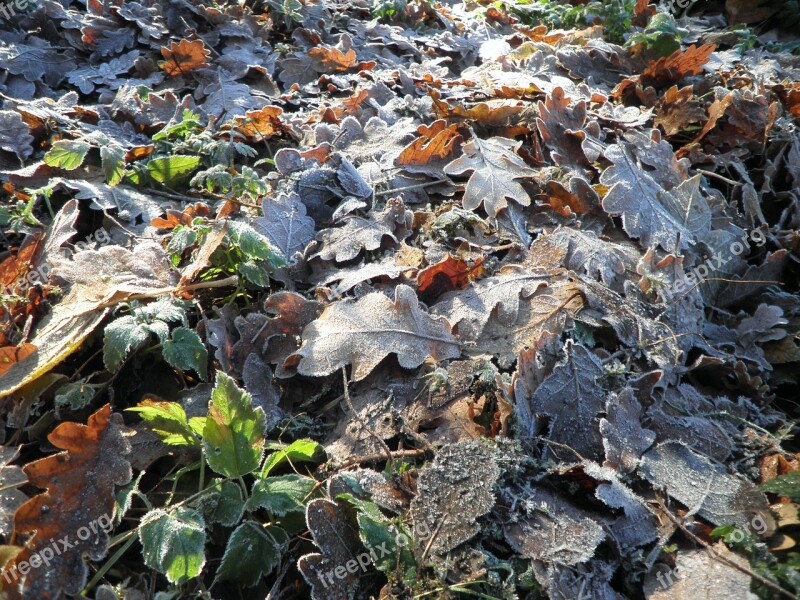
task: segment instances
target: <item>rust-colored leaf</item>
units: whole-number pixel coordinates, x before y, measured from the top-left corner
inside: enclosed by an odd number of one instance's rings
[[[3,288],[14,289],[23,277],[35,266],[43,238],[43,233],[37,233],[26,238],[17,252],[6,257],[0,262],[0,284]]]
[[[643,86],[648,85],[656,87],[661,87],[677,83],[686,76],[699,74],[702,70],[703,65],[707,63],[711,54],[716,48],[716,44],[708,44],[698,47],[693,44],[683,52],[679,50],[650,64],[642,73],[640,81]]]
[[[308,54],[311,59],[315,61],[320,72],[344,72],[356,65],[357,58],[356,53],[351,47],[345,53],[335,47],[327,46],[319,46],[309,50]]]
[[[673,136],[685,130],[689,125],[702,122],[706,116],[702,104],[694,97],[692,86],[687,86],[680,89],[676,86],[671,86],[664,95],[656,108],[655,126],[660,126],[668,136]]]
[[[525,105],[520,101],[501,99],[492,100],[485,102],[480,102],[471,106],[458,105],[452,106],[441,99],[437,91],[431,89],[429,93],[433,103],[434,111],[438,118],[457,118],[476,122],[481,125],[489,127],[502,127],[515,124],[519,116],[525,109]]]
[[[447,291],[459,290],[464,288],[472,281],[484,273],[485,269],[482,265],[484,259],[479,259],[471,266],[467,261],[454,258],[449,254],[445,259],[420,271],[417,278],[419,294],[425,294],[435,289],[435,297]]]
[[[283,113],[282,108],[275,106],[267,106],[259,110],[247,112],[244,117],[235,117],[232,122],[228,127],[232,127],[237,131],[252,141],[263,141],[281,133],[284,129],[284,125],[279,118]]]
[[[124,435],[121,416],[111,413],[111,405],[107,404],[90,417],[87,425],[70,422],[63,423],[50,433],[48,440],[63,452],[30,463],[23,469],[31,484],[47,490],[29,500],[17,510],[14,517],[15,537],[32,534],[19,554],[4,567],[0,584],[7,600],[56,600],[64,595],[78,595],[86,584],[87,567],[84,562],[85,553],[92,560],[100,560],[108,551],[108,533],[111,529],[115,504],[115,487],[128,483],[131,478],[131,466],[124,457],[131,449]],[[42,560],[52,555],[47,565]]]
[[[575,215],[582,215],[588,213],[596,207],[587,203],[586,198],[582,198],[568,190],[561,184],[556,181],[549,181],[546,185],[546,192],[536,197],[537,199],[542,200],[554,211],[564,217],[571,217]]]
[[[451,155],[457,147],[462,138],[455,125],[447,126],[446,121],[440,119],[431,124],[431,126],[422,125],[416,130],[420,137],[403,149],[396,161],[397,166],[423,166],[435,161],[443,160]]]
[[[152,219],[150,224],[157,228],[170,230],[180,225],[190,225],[195,217],[210,217],[210,210],[206,204],[199,202],[188,206],[188,207],[182,211],[171,209],[166,210],[166,219],[158,217]]]
[[[185,39],[178,42],[172,42],[169,47],[161,47],[161,53],[165,60],[159,63],[160,68],[169,76],[176,76],[185,75],[201,68],[208,66],[208,60],[210,53],[202,40],[189,40]]]
[[[0,376],[2,376],[10,369],[12,365],[23,360],[34,353],[36,351],[36,347],[32,344],[28,343],[24,343],[18,346],[10,346],[0,347]]]

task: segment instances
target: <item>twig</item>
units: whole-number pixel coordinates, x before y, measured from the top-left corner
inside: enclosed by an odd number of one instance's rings
[[[340,463],[328,463],[327,467],[333,469],[342,469],[365,463],[379,462],[387,459],[387,453],[376,453],[372,454],[352,457]],[[407,450],[390,451],[389,456],[394,459],[417,458],[425,455],[430,450],[424,449],[411,449]]]
[[[696,169],[696,172],[710,177],[716,178],[730,185],[738,187],[743,185],[742,183],[734,181],[730,179],[718,174],[713,172],[700,169]]]
[[[382,196],[389,195],[400,192],[409,191],[449,182],[449,179],[439,179],[437,180],[431,181],[404,187],[396,188],[379,192],[375,192],[373,196]]]
[[[797,596],[775,584],[769,580],[747,568],[742,566],[737,563],[718,553],[710,544],[699,537],[687,528],[678,517],[671,513],[662,502],[657,502],[660,510],[685,534],[697,544],[703,547],[709,554],[714,559],[749,576],[779,595],[796,600],[800,600]]]

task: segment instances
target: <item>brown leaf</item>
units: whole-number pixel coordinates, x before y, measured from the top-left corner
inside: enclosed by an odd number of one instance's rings
[[[702,66],[707,63],[711,54],[716,48],[716,44],[706,44],[698,48],[693,44],[683,52],[679,49],[669,56],[661,58],[649,65],[641,74],[640,80],[641,86],[648,86],[661,87],[676,83],[688,75],[696,75],[702,72]]]
[[[680,89],[676,86],[672,86],[664,95],[655,109],[656,114],[654,125],[663,129],[667,136],[672,136],[680,133],[686,129],[689,125],[702,122],[706,117],[705,111],[702,105],[693,95],[693,86],[687,86]]]
[[[184,75],[201,68],[209,66],[208,61],[210,53],[202,40],[192,40],[184,39],[179,42],[172,42],[169,47],[161,47],[161,53],[165,60],[159,63],[159,67],[169,76],[177,76]]]
[[[460,104],[452,106],[442,100],[436,90],[430,90],[429,94],[433,102],[434,111],[439,119],[458,118],[474,122],[487,127],[503,127],[518,123],[520,114],[526,109],[525,104],[517,100],[497,99],[478,103],[468,107]]]
[[[445,259],[420,271],[417,277],[418,292],[423,295],[435,286],[435,297],[445,292],[462,289],[486,271],[482,265],[484,259],[478,259],[471,267],[467,261],[453,258],[449,253]]]
[[[24,470],[31,484],[48,490],[30,499],[15,514],[15,535],[32,534],[19,554],[3,568],[2,586],[8,600],[56,600],[64,594],[77,595],[86,584],[87,567],[84,562],[84,553],[92,560],[101,560],[106,554],[115,505],[115,487],[129,483],[132,475],[130,465],[124,457],[131,449],[124,435],[121,416],[111,413],[111,405],[107,404],[90,417],[87,426],[71,422],[62,423],[49,434],[48,441],[64,452],[29,463]],[[48,565],[39,564],[44,571],[36,572],[34,555],[43,559],[56,540],[67,539],[71,547],[59,549]],[[34,567],[29,571],[23,567],[23,561]]]
[[[259,142],[270,138],[283,132],[286,126],[281,122],[280,117],[283,113],[282,108],[275,106],[267,106],[259,110],[247,112],[244,117],[235,117],[230,124],[226,125],[222,129],[233,127],[237,131],[252,141]]]
[[[400,284],[395,290],[395,301],[380,293],[371,293],[355,301],[347,299],[329,305],[318,319],[302,330],[303,345],[297,352],[288,358],[286,366],[295,366],[300,374],[311,376],[322,376],[330,374],[348,364],[353,364],[353,379],[357,381],[364,378],[390,353],[396,354],[400,365],[408,369],[417,367],[429,358],[438,361],[459,357],[460,346],[457,340],[450,332],[450,326],[444,318],[431,316],[420,307],[414,289]]]
[[[24,360],[35,352],[37,348],[32,344],[28,343],[24,343],[18,346],[8,346],[0,347],[0,376],[2,376],[15,364]]]
[[[322,45],[311,49],[308,53],[309,57],[316,63],[315,67],[320,73],[330,72],[339,73],[344,72],[356,65],[357,58],[355,50],[351,47],[344,52],[335,47]]]
[[[448,126],[445,120],[440,119],[431,124],[431,126],[422,125],[416,130],[420,137],[415,140],[402,151],[394,163],[399,166],[424,166],[434,161],[441,161],[453,154],[458,144],[462,139],[455,125]]]
[[[566,97],[561,87],[556,87],[544,102],[538,102],[538,109],[539,117],[536,121],[538,129],[546,145],[551,149],[554,162],[559,166],[570,167],[583,174],[591,177],[591,166],[582,149],[582,143],[586,136],[584,129],[590,130],[592,136],[598,137],[600,132],[599,127],[596,121],[586,122],[586,101],[580,101],[573,107],[569,109],[570,99]]]

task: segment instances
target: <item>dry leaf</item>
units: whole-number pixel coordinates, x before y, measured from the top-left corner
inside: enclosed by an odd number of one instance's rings
[[[702,72],[702,68],[708,61],[711,54],[716,48],[716,44],[707,44],[697,47],[693,44],[684,51],[676,50],[673,54],[659,59],[645,68],[640,77],[640,85],[646,86],[662,87],[676,83],[688,75],[695,75]]]
[[[172,42],[169,47],[161,47],[161,53],[165,60],[159,63],[160,68],[169,76],[174,77],[188,74],[196,70],[209,66],[208,60],[211,54],[202,40],[192,40],[184,39],[179,42]]]
[[[288,358],[286,366],[296,366],[297,372],[309,376],[322,376],[330,374],[348,364],[353,364],[353,380],[362,380],[390,353],[396,354],[400,365],[405,368],[416,368],[429,358],[438,361],[459,357],[460,346],[457,340],[450,332],[450,326],[444,318],[431,316],[420,307],[414,289],[400,284],[395,290],[395,301],[380,293],[369,294],[356,301],[342,300],[328,306],[319,318],[304,329],[302,334],[303,344],[297,352]]]

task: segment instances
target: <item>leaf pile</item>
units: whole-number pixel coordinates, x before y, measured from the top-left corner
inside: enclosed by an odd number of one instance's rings
[[[302,598],[327,599],[425,597],[671,599],[713,594],[773,597],[800,594],[800,555],[796,551],[800,449],[795,440],[800,352],[800,65],[785,31],[770,25],[792,22],[797,2],[694,7],[679,17],[645,1],[464,4],[393,1],[269,0],[243,3],[42,0],[0,23],[0,286],[0,394],[2,409],[3,592],[10,598]],[[40,569],[55,539],[75,544]],[[688,576],[663,586],[676,567]]]

